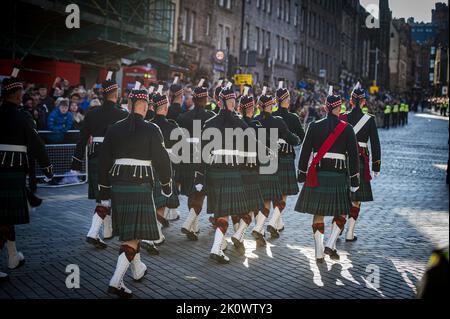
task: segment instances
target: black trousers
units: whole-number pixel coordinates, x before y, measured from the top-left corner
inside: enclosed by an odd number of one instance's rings
[[[390,114],[384,114],[384,119],[383,128],[388,129],[390,128]]]

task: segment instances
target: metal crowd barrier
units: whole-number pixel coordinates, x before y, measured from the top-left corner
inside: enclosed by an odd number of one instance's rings
[[[51,184],[45,183],[45,177],[39,167],[38,163],[36,163],[36,177],[38,180],[38,187],[61,187],[79,185],[87,183],[88,174],[87,155],[82,165],[82,170],[76,175],[70,173],[71,169],[72,157],[74,153],[80,130],[70,130],[65,134],[64,141],[60,144],[47,143],[47,134],[51,134],[53,132],[41,130],[43,131],[37,131],[46,143],[45,147],[51,163],[53,166],[55,184]]]

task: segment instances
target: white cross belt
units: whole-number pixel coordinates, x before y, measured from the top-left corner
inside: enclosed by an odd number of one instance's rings
[[[329,159],[346,160],[346,158],[345,154],[335,153],[333,153],[329,152],[328,154],[327,152],[323,158]],[[314,153],[314,156],[318,155],[316,154],[318,153]]]
[[[153,163],[149,160],[142,160],[127,158],[123,158],[121,159],[116,159],[115,162],[116,165],[135,166],[151,166],[152,164]]]
[[[27,147],[24,145],[20,145],[4,144],[0,144],[0,151],[17,152],[22,152],[26,153],[27,151]]]

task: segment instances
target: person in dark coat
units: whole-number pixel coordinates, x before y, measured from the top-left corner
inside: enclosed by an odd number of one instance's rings
[[[301,151],[298,167],[298,178],[300,183],[304,183],[295,207],[296,211],[314,215],[312,228],[315,242],[315,253],[317,262],[324,262],[324,253],[338,261],[340,257],[336,248],[336,242],[346,223],[346,214],[351,208],[351,192],[356,192],[359,186],[359,160],[356,137],[351,125],[339,119],[342,101],[340,95],[334,95],[331,87],[326,102],[326,108],[328,112],[326,118],[313,122],[309,125]],[[324,228],[324,216],[334,216],[330,237],[324,249],[323,245]],[[308,164],[312,153],[314,157],[308,169]]]
[[[366,104],[365,92],[358,83],[352,93],[350,102],[352,106],[352,110],[345,115],[345,120],[353,126],[356,136],[358,144],[360,176],[360,186],[358,190],[352,194],[352,206],[349,212],[347,226],[346,241],[352,242],[358,240],[354,233],[355,225],[360,213],[361,206],[361,202],[368,202],[373,201],[373,197],[371,185],[371,180],[380,174],[381,158],[381,148],[375,116],[370,114],[364,114],[362,109]],[[372,158],[371,173],[370,168],[370,157]],[[368,147],[370,140],[371,156]]]
[[[72,162],[71,169],[77,173],[81,171],[86,151],[86,146],[88,146],[88,198],[99,202],[98,195],[98,160],[105,134],[109,126],[127,117],[127,113],[117,108],[116,105],[118,98],[118,86],[116,82],[111,79],[113,73],[109,70],[107,79],[103,84],[104,103],[99,107],[88,111],[83,122],[80,132],[80,136],[76,146]],[[103,223],[103,235],[104,239],[108,239],[112,237],[112,226],[110,214],[106,215],[94,213],[90,229],[85,240],[89,243],[100,249],[104,249],[108,246],[99,237],[100,228]]]
[[[180,182],[181,184],[180,193],[188,197],[188,203],[189,213],[182,227],[181,231],[191,240],[198,240],[198,236],[199,228],[198,221],[205,197],[205,191],[203,188],[205,174],[204,167],[201,163],[201,134],[204,123],[209,119],[216,115],[212,112],[204,109],[208,100],[208,88],[205,82],[207,80],[202,78],[193,92],[194,105],[193,109],[179,115],[177,122],[181,128],[183,128],[186,134],[185,142],[189,144],[191,155],[187,163],[182,161],[180,164]]]
[[[280,140],[279,147],[279,172],[280,182],[282,189],[282,200],[286,202],[288,196],[297,195],[299,191],[297,180],[295,164],[296,153],[293,145],[288,145],[284,140]],[[284,81],[280,81],[278,90],[276,92],[276,98],[278,106],[278,110],[272,114],[274,116],[282,118],[291,132],[299,137],[301,143],[304,139],[305,133],[299,118],[298,115],[289,111],[290,101],[290,94],[287,88],[282,87]],[[282,216],[281,215],[275,227],[278,232],[284,230],[284,224],[282,220]]]
[[[152,194],[154,183],[160,183],[160,189],[168,198],[172,191],[172,170],[169,156],[165,148],[161,132],[157,126],[144,120],[148,110],[148,92],[144,90],[133,90],[131,100],[131,111],[127,118],[114,124],[107,130],[100,154],[99,165],[99,196],[100,202],[95,210],[104,216],[113,210],[113,235],[118,237],[121,244],[115,272],[109,283],[108,292],[122,298],[132,298],[132,293],[124,284],[123,278],[130,267],[134,281],[141,281],[147,271],[147,267],[141,260],[139,242],[143,240],[158,240],[159,236],[155,207]],[[157,173],[159,180],[154,179],[153,171]]]
[[[8,269],[13,270],[24,265],[25,259],[22,253],[17,250],[15,225],[29,224],[30,220],[26,189],[26,176],[28,168],[28,153],[39,162],[48,181],[53,178],[53,170],[43,142],[35,129],[31,118],[23,112],[17,110],[22,98],[23,86],[21,81],[17,79],[18,69],[14,68],[12,77],[4,79],[2,83],[2,103],[0,107],[0,220],[0,250],[6,246],[8,258]],[[8,280],[8,275],[0,271],[0,282]]]
[[[176,121],[178,117],[183,112],[182,105],[181,107],[184,91],[182,85],[178,82],[180,82],[179,75],[175,76],[175,77],[173,82],[169,89],[169,100],[170,104],[169,109],[167,115],[167,119],[170,120]]]

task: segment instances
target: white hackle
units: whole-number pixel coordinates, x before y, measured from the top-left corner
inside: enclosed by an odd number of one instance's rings
[[[204,81],[205,83],[205,79],[203,77],[199,82],[197,86],[198,87],[203,87]]]
[[[112,79],[113,71],[108,71],[107,73],[106,80],[109,81]]]
[[[162,95],[163,89],[163,85],[159,85],[156,93]]]
[[[223,83],[223,79],[220,79],[217,84],[216,88],[219,87],[221,87]]]
[[[179,76],[175,76],[173,83],[173,84],[177,84],[179,80]]]
[[[228,82],[226,86],[227,89],[230,89],[232,86],[232,82]]]
[[[150,95],[151,94],[154,92],[155,87],[154,86],[150,86],[148,91]]]
[[[328,92],[328,96],[334,95],[333,94],[333,86],[330,85]]]
[[[139,90],[141,86],[141,83],[138,81],[135,82],[134,90]]]
[[[248,95],[250,88],[251,87],[245,86],[244,87],[243,92],[243,96],[248,96]]]
[[[279,81],[278,85],[278,89],[282,89],[283,87],[283,81]]]
[[[12,72],[11,75],[12,78],[16,78],[18,76],[19,70],[18,68],[14,67]]]
[[[261,96],[262,95],[266,95],[267,91],[267,86],[264,86],[262,90]]]

